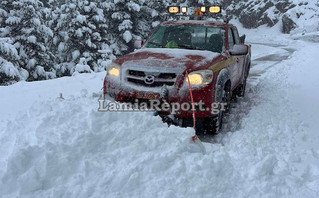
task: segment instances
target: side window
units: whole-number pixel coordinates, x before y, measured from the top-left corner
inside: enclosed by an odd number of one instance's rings
[[[224,33],[222,29],[221,28],[217,28],[213,27],[215,28],[207,28],[206,33],[206,45],[205,49],[211,51],[219,53],[223,53],[221,52],[224,51]]]
[[[240,41],[237,29],[236,28],[232,28],[235,42],[235,44],[240,44]]]
[[[228,30],[228,37],[229,49],[233,49],[234,44],[234,40],[233,35],[230,27]]]

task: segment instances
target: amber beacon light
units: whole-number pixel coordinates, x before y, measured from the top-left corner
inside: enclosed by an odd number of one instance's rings
[[[180,13],[179,12],[179,7],[177,6],[169,6],[168,8],[168,12],[172,14]]]
[[[218,6],[213,6],[209,7],[209,12],[213,14],[220,13],[221,12],[221,8]]]

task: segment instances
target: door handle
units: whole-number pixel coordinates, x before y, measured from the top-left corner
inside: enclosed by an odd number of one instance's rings
[[[236,58],[236,62],[239,63],[239,58]]]

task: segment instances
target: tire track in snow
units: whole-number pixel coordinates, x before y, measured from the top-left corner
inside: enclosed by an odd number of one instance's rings
[[[253,108],[259,103],[260,95],[263,89],[259,82],[262,76],[273,67],[275,67],[282,62],[288,59],[297,50],[289,47],[287,45],[283,45],[267,43],[249,43],[252,44],[252,51],[255,45],[265,46],[269,47],[282,49],[282,52],[278,53],[272,53],[256,58],[252,57],[252,64],[249,76],[247,80],[247,87],[246,94],[244,98],[239,98],[231,104],[231,112],[226,115],[224,121],[223,127],[221,133],[216,136],[212,136],[206,135],[200,136],[200,139],[205,142],[212,143],[221,143],[221,139],[223,139],[223,134],[237,131],[241,128],[242,120],[251,110]]]

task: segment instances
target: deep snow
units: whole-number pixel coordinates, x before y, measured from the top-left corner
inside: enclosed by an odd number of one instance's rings
[[[175,127],[168,127],[150,113],[97,112],[99,95],[101,91],[104,72],[79,75],[41,82],[20,82],[8,87],[0,87],[0,197],[162,197],[291,197],[319,197],[319,158],[318,131],[319,127],[318,110],[319,95],[317,91],[319,70],[317,61],[319,44],[296,40],[287,35],[280,35],[275,28],[269,29],[262,27],[258,30],[246,31],[248,41],[254,43],[252,47],[254,64],[249,80],[247,96],[236,103],[221,134],[206,139],[204,145],[208,153],[204,155],[188,142],[194,130]],[[278,54],[286,60],[274,58],[273,53]],[[57,98],[62,92],[64,99]]]

